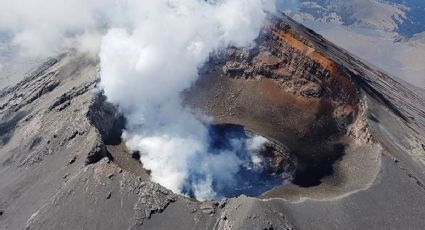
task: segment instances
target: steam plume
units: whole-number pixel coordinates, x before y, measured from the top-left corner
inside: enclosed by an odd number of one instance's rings
[[[132,23],[132,28],[113,28],[104,36],[100,53],[102,74],[101,84],[109,100],[120,105],[128,118],[128,129],[124,135],[128,148],[141,151],[141,159],[145,168],[151,170],[152,179],[176,192],[184,193],[190,190],[198,200],[218,197],[213,188],[213,183],[231,183],[234,175],[239,169],[242,159],[233,151],[210,153],[209,146],[208,120],[197,117],[181,105],[180,93],[196,81],[198,68],[202,65],[212,51],[229,45],[240,46],[250,46],[258,35],[264,21],[267,11],[274,11],[274,5],[271,1],[251,0],[228,0],[218,1],[182,0],[171,1],[162,0],[158,1],[140,1],[140,6],[132,8],[138,16]]]

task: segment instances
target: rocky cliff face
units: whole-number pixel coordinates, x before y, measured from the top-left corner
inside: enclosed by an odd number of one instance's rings
[[[425,157],[425,106],[419,93],[393,80],[388,76],[369,67],[346,52],[331,44],[320,36],[283,16],[271,19],[256,42],[258,46],[248,49],[230,48],[213,55],[200,71],[200,80],[184,94],[187,105],[214,117],[217,124],[235,124],[271,139],[286,149],[297,162],[294,180],[288,185],[278,187],[257,198],[243,196],[219,201],[200,202],[177,195],[149,180],[149,175],[125,148],[118,137],[126,123],[114,106],[107,103],[96,87],[98,76],[98,62],[80,54],[71,53],[51,59],[19,83],[0,92],[0,229],[296,229],[352,229],[389,227],[393,228],[424,229],[425,195],[424,177]]]

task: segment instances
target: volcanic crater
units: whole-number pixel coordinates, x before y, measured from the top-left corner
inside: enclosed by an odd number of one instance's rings
[[[268,162],[263,170],[256,175],[243,170],[238,173],[237,185],[232,189],[222,187],[222,193],[227,197],[234,197],[242,194],[264,198],[274,198],[299,199],[303,197],[320,199],[334,197],[367,187],[375,178],[379,167],[370,167],[381,162],[376,160],[379,150],[371,142],[365,122],[365,106],[360,96],[359,90],[350,79],[350,75],[344,75],[347,71],[314,49],[312,45],[298,37],[289,24],[271,19],[256,41],[256,46],[249,48],[238,48],[232,47],[217,51],[199,70],[200,78],[182,94],[184,105],[194,110],[213,117],[214,123],[211,128],[220,132],[222,137],[235,132],[239,135],[262,136],[268,140],[267,152],[259,153]],[[120,142],[121,130],[126,126],[121,116],[114,124],[112,139],[108,136],[107,151],[122,169],[126,169],[149,179],[149,171],[141,169],[141,163],[135,161],[138,157],[137,153],[129,154],[124,144]],[[341,166],[351,164],[351,170]],[[265,183],[255,183],[261,177]]]

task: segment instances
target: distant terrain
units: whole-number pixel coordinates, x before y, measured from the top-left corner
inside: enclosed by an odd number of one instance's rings
[[[337,23],[343,25],[360,27],[389,32],[397,33],[405,37],[411,37],[415,34],[425,31],[425,23],[424,19],[425,11],[425,1],[419,0],[352,0],[348,1],[336,0],[301,0],[299,4],[299,11],[296,15],[296,20],[307,21],[317,21]]]
[[[366,61],[382,69],[391,75],[408,82],[420,88],[425,88],[425,68],[423,64],[425,57],[425,41],[424,37],[425,25],[425,1],[417,0],[353,0],[349,1],[333,0],[314,0],[308,1],[302,0],[297,2],[293,1],[288,5],[283,5],[282,9],[298,21],[320,33],[328,39]]]

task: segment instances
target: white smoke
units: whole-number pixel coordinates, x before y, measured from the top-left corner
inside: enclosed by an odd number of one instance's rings
[[[17,48],[19,53],[24,56],[40,56],[45,57],[56,54],[70,48],[75,48],[79,46],[80,36],[88,36],[100,28],[101,16],[113,5],[111,0],[91,0],[87,1],[83,0],[0,0],[0,33],[11,35],[8,41],[11,45]]]
[[[268,141],[267,139],[261,136],[254,136],[254,137],[249,139],[247,142],[247,149],[250,154],[251,160],[250,160],[255,168],[260,168],[262,165],[263,160],[261,158],[256,152],[263,149]]]
[[[138,15],[131,28],[113,28],[104,36],[100,53],[102,74],[101,84],[109,100],[120,105],[128,118],[128,129],[123,136],[131,150],[139,150],[145,168],[151,170],[151,176],[153,180],[176,192],[192,191],[197,199],[209,199],[218,197],[213,188],[213,183],[231,183],[234,175],[238,172],[241,159],[233,152],[226,151],[214,154],[209,153],[208,121],[194,115],[181,105],[180,93],[192,85],[197,78],[198,69],[214,50],[228,46],[250,46],[258,35],[266,17],[266,11],[274,11],[274,5],[271,1],[251,0],[224,0],[220,1],[178,0],[173,1],[161,0],[155,1],[139,1],[136,6],[129,6]]]

